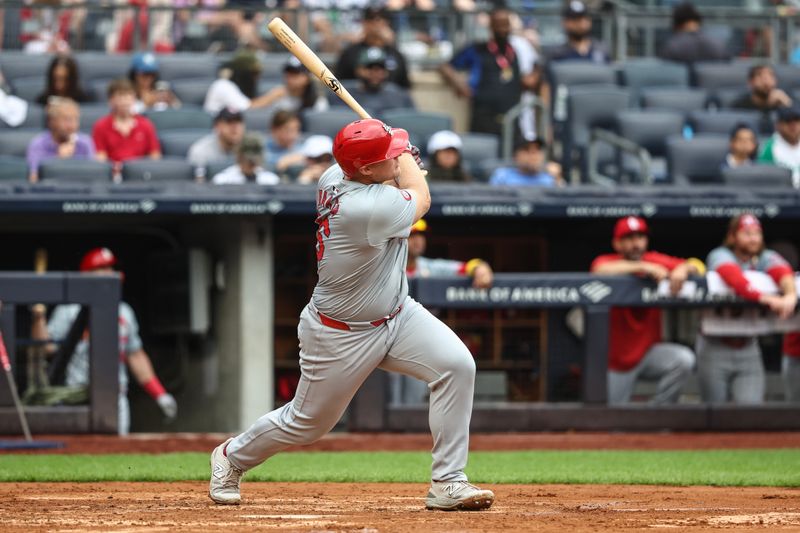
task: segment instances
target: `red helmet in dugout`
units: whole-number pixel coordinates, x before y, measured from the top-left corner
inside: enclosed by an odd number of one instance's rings
[[[80,265],[80,271],[85,272],[103,268],[116,266],[117,260],[113,253],[108,248],[102,247],[104,248],[95,248],[86,253],[82,259]]]
[[[362,167],[398,157],[407,149],[409,138],[407,131],[397,128],[392,128],[381,121],[376,119],[364,119],[350,123],[340,130],[334,141],[333,152],[334,157],[345,174],[351,176],[357,173]]]

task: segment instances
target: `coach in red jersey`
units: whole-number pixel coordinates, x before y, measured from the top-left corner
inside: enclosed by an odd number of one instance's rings
[[[662,328],[661,309],[634,307],[630,308],[612,308],[610,318],[609,367],[608,376],[608,404],[621,404],[629,401],[635,384],[638,379],[658,382],[657,390],[650,402],[657,405],[675,403],[695,364],[695,356],[692,350],[680,344],[662,342]],[[694,259],[682,259],[647,250],[648,246],[648,228],[644,219],[631,216],[617,220],[614,230],[612,244],[616,253],[598,256],[591,264],[591,273],[607,275],[621,275],[630,274],[649,277],[657,281],[669,279],[672,293],[676,295],[689,274],[704,274],[705,269],[701,261]]]

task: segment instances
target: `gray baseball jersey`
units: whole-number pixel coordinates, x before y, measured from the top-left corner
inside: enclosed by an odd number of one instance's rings
[[[366,185],[343,179],[343,173],[338,165],[333,165],[321,176],[318,186],[318,228],[317,237],[318,282],[313,293],[312,302],[319,311],[335,319],[345,321],[372,321],[391,314],[403,301],[408,293],[408,288],[405,270],[407,255],[407,241],[417,205],[408,191],[385,185]]]

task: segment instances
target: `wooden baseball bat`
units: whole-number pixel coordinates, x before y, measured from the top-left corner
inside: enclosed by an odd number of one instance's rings
[[[316,76],[343,101],[363,119],[372,118],[342,85],[339,81],[322,61],[296,34],[281,18],[275,17],[266,25],[270,31],[309,71]]]

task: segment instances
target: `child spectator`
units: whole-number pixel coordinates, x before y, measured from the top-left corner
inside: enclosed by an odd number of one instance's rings
[[[735,126],[731,132],[729,142],[729,151],[723,164],[723,168],[734,168],[752,164],[756,156],[758,145],[756,132],[748,125],[741,123]]]
[[[427,150],[430,157],[430,163],[428,167],[428,181],[472,182],[472,177],[464,170],[461,153],[463,146],[461,138],[454,132],[447,130],[443,130],[433,134],[429,140]]]
[[[237,162],[214,176],[212,182],[217,185],[255,183],[262,185],[275,185],[280,181],[277,175],[263,168],[263,155],[264,147],[261,138],[256,134],[246,134],[237,150]]]
[[[532,186],[553,187],[559,184],[559,180],[546,170],[544,147],[543,141],[537,140],[524,141],[516,146],[514,152],[515,167],[502,167],[497,169],[490,178],[490,184],[508,186]]]
[[[312,135],[304,141],[301,151],[305,159],[304,166],[297,179],[298,183],[305,184],[309,184],[316,183],[324,172],[332,165],[333,161],[332,148],[333,150],[333,142],[330,137],[323,135]]]
[[[128,77],[134,88],[136,95],[136,103],[133,110],[137,113],[143,113],[146,109],[163,110],[171,107],[175,108],[180,107],[180,102],[169,87],[169,82],[159,81],[159,66],[155,54],[147,52],[135,54],[132,59]]]
[[[281,173],[285,172],[290,167],[304,163],[304,157],[300,150],[299,144],[301,125],[300,119],[297,113],[290,111],[278,111],[273,115],[270,130],[270,136],[266,143],[265,150],[265,164],[268,169]]]

